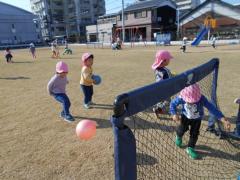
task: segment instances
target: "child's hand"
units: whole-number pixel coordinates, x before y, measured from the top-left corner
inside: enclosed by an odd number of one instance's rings
[[[179,120],[180,122],[180,119],[178,115],[173,115],[173,117],[172,117],[174,121],[178,122]]]
[[[220,119],[222,120],[221,121],[224,125],[225,130],[230,131],[231,125],[229,121],[230,120],[228,120],[224,117]]]

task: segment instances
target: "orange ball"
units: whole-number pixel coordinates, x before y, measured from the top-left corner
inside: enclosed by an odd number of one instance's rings
[[[83,120],[79,122],[76,127],[76,133],[79,139],[84,140],[88,140],[92,138],[96,133],[96,122],[91,120]]]

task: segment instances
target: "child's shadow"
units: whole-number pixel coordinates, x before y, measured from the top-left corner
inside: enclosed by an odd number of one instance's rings
[[[94,104],[90,106],[92,107],[90,108],[99,109],[104,109],[109,110],[113,110],[113,105],[107,104]]]
[[[211,157],[215,157],[217,158],[229,160],[239,162],[240,164],[240,152],[238,152],[235,154],[233,154],[233,155],[223,151],[211,148],[211,147],[203,145],[198,145],[197,150],[198,148],[197,152],[198,150],[200,157],[201,160],[204,157],[208,156]]]
[[[98,128],[108,128],[112,127],[112,125],[109,119],[94,118],[88,117],[74,116],[75,119],[85,120],[84,119],[96,121],[97,124],[99,125]]]
[[[1,77],[0,78],[0,79],[7,80],[17,80],[22,79],[26,80],[27,79],[31,79],[28,77],[18,76],[16,77],[3,77],[5,78]]]

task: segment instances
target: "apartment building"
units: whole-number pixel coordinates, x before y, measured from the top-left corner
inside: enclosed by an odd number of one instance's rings
[[[51,39],[57,36],[62,36],[75,37],[84,42],[86,30],[86,25],[95,24],[97,20],[98,16],[105,14],[105,0],[30,0],[33,13],[34,12],[39,17],[39,21],[41,21],[41,27],[43,30],[43,37],[46,39]]]

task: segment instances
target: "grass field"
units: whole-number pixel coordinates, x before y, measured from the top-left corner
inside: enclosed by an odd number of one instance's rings
[[[27,49],[17,50],[13,50],[13,64],[6,64],[4,57],[1,57],[0,68],[0,142],[1,146],[0,153],[0,179],[14,179],[19,180],[24,179],[49,179],[64,180],[68,179],[93,180],[102,179],[104,180],[113,179],[113,136],[111,126],[109,119],[112,113],[111,106],[116,96],[122,93],[154,82],[154,76],[151,67],[155,54],[158,49],[168,49],[174,57],[169,66],[172,71],[179,73],[203,63],[214,57],[220,58],[220,66],[218,86],[218,98],[221,109],[226,116],[230,119],[234,119],[236,115],[237,107],[233,102],[235,98],[240,96],[240,78],[239,74],[240,62],[240,45],[230,45],[226,46],[220,46],[215,49],[208,47],[187,48],[187,53],[181,53],[178,46],[154,47],[144,47],[126,48],[120,51],[113,51],[109,49],[98,49],[73,46],[73,55],[61,56],[61,60],[66,62],[69,66],[69,71],[68,78],[70,82],[67,87],[67,92],[72,103],[71,110],[76,122],[70,124],[60,119],[59,114],[62,106],[47,94],[46,86],[49,80],[53,75],[55,71],[55,65],[58,60],[49,58],[51,55],[50,48],[41,48],[37,49],[37,59],[33,61]],[[99,105],[95,108],[87,110],[83,108],[83,96],[79,85],[81,66],[81,55],[88,51],[93,53],[95,58],[93,69],[95,74],[101,75],[102,79],[102,84],[98,86],[94,86],[94,92],[93,101]],[[88,141],[82,141],[78,140],[75,134],[75,128],[77,123],[83,119],[90,119],[96,121],[98,125],[96,137]]]

